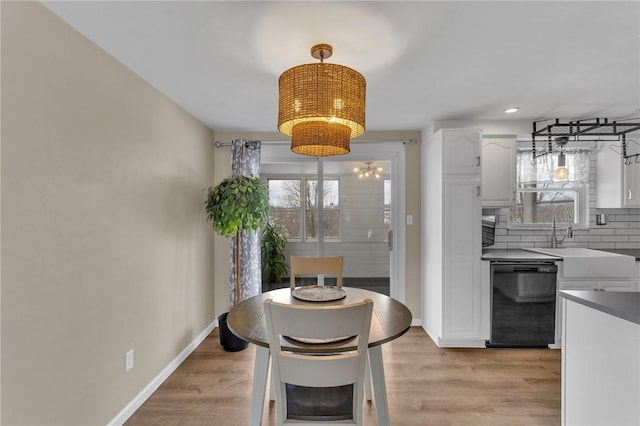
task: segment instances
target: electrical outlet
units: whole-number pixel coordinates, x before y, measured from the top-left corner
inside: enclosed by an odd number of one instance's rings
[[[134,365],[134,350],[132,349],[125,353],[125,372],[130,370]]]

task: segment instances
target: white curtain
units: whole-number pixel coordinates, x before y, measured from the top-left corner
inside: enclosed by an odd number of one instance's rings
[[[559,151],[539,157],[534,161],[531,149],[518,149],[517,154],[517,185],[519,189],[535,187],[540,188],[550,187],[559,188],[565,188],[578,187],[588,183],[589,177],[590,150],[586,149],[575,149],[569,148],[563,150],[566,158],[566,165],[569,171],[569,178],[565,181],[554,181],[554,172],[558,162]]]

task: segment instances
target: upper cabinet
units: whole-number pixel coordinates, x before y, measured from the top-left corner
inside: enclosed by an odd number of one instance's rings
[[[478,174],[481,166],[481,155],[477,137],[478,133],[474,133],[467,130],[451,130],[449,128],[446,132],[446,140],[444,144],[444,174]]]
[[[597,155],[596,190],[596,207],[601,208],[619,208],[640,207],[640,164],[633,162],[626,166],[621,153],[620,142],[607,142]]]
[[[507,136],[503,137],[482,137],[482,207],[507,207],[515,205],[516,195],[516,136]]]
[[[640,164],[634,161],[629,164],[624,164],[624,198],[623,202],[625,207],[640,207]]]

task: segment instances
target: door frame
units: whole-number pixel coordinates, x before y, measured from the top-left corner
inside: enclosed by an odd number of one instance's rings
[[[395,141],[351,141],[351,153],[343,156],[330,157],[330,161],[390,161],[392,166],[391,179],[391,213],[393,234],[392,249],[390,253],[390,296],[404,304],[406,293],[405,254],[406,228],[405,218],[406,214],[406,187],[405,172],[406,168],[405,141],[399,140]],[[263,142],[261,152],[261,163],[310,162],[310,157],[301,156],[290,152],[290,142]]]

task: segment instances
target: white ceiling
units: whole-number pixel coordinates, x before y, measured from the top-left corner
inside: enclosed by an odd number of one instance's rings
[[[334,45],[334,54],[328,61],[358,69],[367,79],[367,130],[421,130],[437,119],[517,119],[534,120],[550,118],[576,119],[599,117],[614,119],[640,117],[640,1],[591,1],[403,2],[387,1],[365,2],[332,2],[202,1],[196,2],[88,1],[84,2],[44,2],[47,7],[215,131],[276,131],[279,74],[289,67],[315,61],[308,52],[312,45],[323,42]],[[508,116],[502,111],[508,106],[519,106],[522,111]]]

